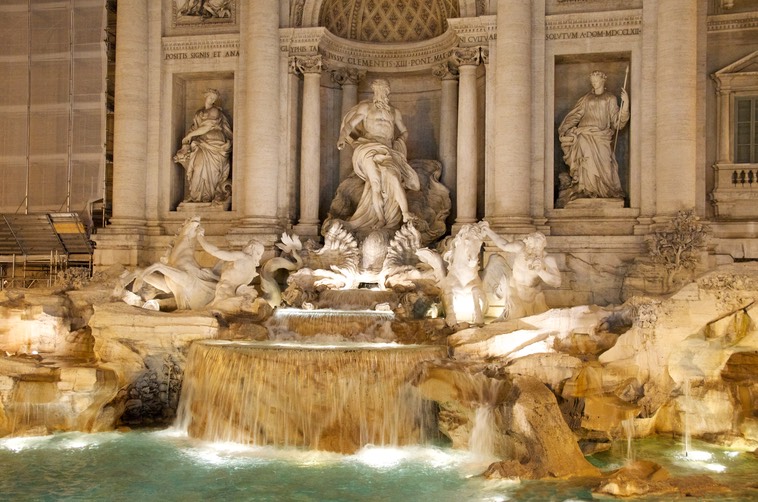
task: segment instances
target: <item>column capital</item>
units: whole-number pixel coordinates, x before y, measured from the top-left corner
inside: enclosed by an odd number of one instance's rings
[[[452,58],[458,66],[478,66],[482,60],[481,53],[481,47],[477,46],[475,47],[458,47],[453,49]]]
[[[441,80],[457,80],[459,76],[458,68],[450,61],[448,61],[434,66],[432,70],[433,75]]]
[[[367,73],[365,70],[361,70],[351,67],[342,66],[329,69],[330,74],[333,81],[341,86],[348,85],[357,85],[365,78]]]
[[[481,56],[482,62],[486,65],[488,65],[490,61],[490,48],[488,47],[481,47]]]
[[[289,58],[290,70],[291,72],[300,74],[321,73],[324,69],[324,64],[321,55],[310,55],[306,56],[293,56]]]

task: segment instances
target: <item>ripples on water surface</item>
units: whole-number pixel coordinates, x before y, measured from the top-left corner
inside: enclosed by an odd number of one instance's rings
[[[592,500],[590,489],[571,482],[523,482],[485,481],[475,476],[486,467],[487,462],[457,451],[435,447],[366,448],[351,456],[319,452],[310,452],[201,443],[168,431],[142,432],[85,434],[69,433],[37,438],[16,438],[0,440],[0,498],[13,501],[36,500],[148,500],[355,501],[421,501],[444,502],[527,500]],[[753,482],[758,465],[754,457],[718,450],[699,450],[706,459],[686,460],[676,457],[682,448],[672,441],[638,441],[637,458],[649,458],[663,463],[659,457],[664,453],[669,460],[665,465],[674,475],[707,474],[725,484]],[[603,469],[619,466],[611,454],[602,454],[592,460]],[[749,495],[758,496],[758,491],[751,490],[732,500],[748,500]]]

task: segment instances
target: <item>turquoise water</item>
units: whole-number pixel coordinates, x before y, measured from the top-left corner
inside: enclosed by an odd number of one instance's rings
[[[590,488],[578,482],[522,482],[487,481],[477,476],[486,466],[488,461],[472,458],[468,453],[434,447],[407,447],[399,449],[366,448],[351,456],[319,452],[309,452],[202,443],[169,431],[137,431],[91,434],[69,433],[45,437],[0,439],[0,496],[1,500],[151,501],[239,500],[262,501],[422,501],[444,502],[527,500],[593,500]],[[758,461],[752,456],[710,449],[710,460],[676,460],[676,453],[682,449],[676,442],[664,440],[636,442],[637,457],[658,460],[662,456],[669,460],[667,467],[675,474],[708,474],[720,482],[750,484],[758,471]],[[621,460],[612,453],[604,453],[591,460],[604,469],[618,466]],[[758,491],[749,489],[733,500],[758,499]]]

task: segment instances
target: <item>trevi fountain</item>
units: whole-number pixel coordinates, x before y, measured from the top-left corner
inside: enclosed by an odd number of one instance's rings
[[[61,269],[51,286],[0,289],[0,493],[9,500],[608,500],[633,497],[645,500],[755,500],[758,496],[758,278],[755,193],[758,132],[758,2],[745,0],[396,0],[254,0],[118,0],[116,63],[113,212],[108,225],[94,233],[94,269]]]

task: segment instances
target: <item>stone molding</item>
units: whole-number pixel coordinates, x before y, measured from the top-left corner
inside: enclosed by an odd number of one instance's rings
[[[455,32],[459,40],[458,46],[463,47],[488,44],[496,40],[497,36],[497,16],[482,16],[475,18],[470,18],[452,19],[448,20],[449,25]]]
[[[758,28],[758,12],[745,12],[745,13],[708,16],[707,25],[707,30],[709,33],[714,32],[733,31]]]
[[[314,54],[318,53],[320,43],[327,32],[326,28],[318,27],[312,28],[284,28],[280,29],[280,50],[290,55],[307,54]]]
[[[636,36],[642,34],[642,11],[638,9],[630,10],[590,13],[553,15],[545,16],[546,40],[564,40],[590,38],[597,38],[627,36]]]
[[[280,50],[291,56],[321,54],[324,67],[334,68],[348,67],[363,71],[401,72],[423,70],[432,70],[435,66],[446,63],[456,49],[475,48],[479,51],[479,59],[486,58],[489,54],[483,54],[481,49],[496,39],[496,16],[484,16],[477,18],[450,19],[450,27],[445,33],[433,39],[419,42],[402,44],[371,44],[344,39],[336,36],[323,27],[311,28],[284,28],[280,30]]]

